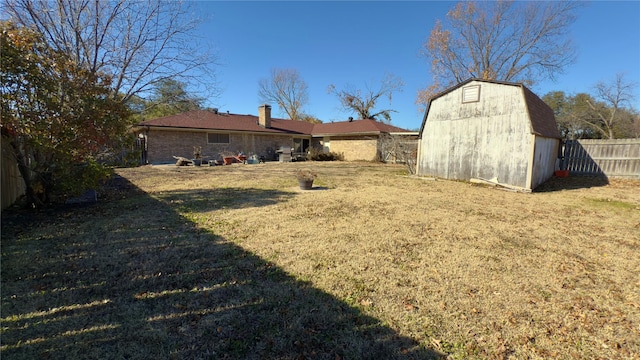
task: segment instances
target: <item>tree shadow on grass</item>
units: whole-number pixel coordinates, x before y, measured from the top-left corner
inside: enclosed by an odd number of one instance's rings
[[[417,345],[412,339],[400,336],[384,324],[305,282],[297,280],[274,264],[246,251],[221,237],[199,228],[173,210],[172,202],[202,210],[223,206],[245,207],[266,205],[290,194],[252,189],[222,204],[204,200],[199,192],[164,194],[161,202],[132,187],[123,197],[90,207],[62,209],[21,219],[4,217],[2,231],[2,359],[9,359],[108,359],[201,359],[422,359],[439,358],[439,353]]]
[[[292,196],[293,194],[276,190],[259,189],[251,188],[218,188],[214,189],[198,189],[167,192],[159,195],[162,201],[178,206],[178,209],[185,209],[191,212],[203,212],[216,209],[231,209],[266,206],[276,204],[282,200]]]

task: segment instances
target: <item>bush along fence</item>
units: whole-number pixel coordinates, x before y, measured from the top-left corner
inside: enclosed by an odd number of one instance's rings
[[[3,136],[0,143],[1,147],[1,154],[0,171],[1,177],[0,195],[1,211],[14,204],[17,200],[25,194],[26,186],[17,166],[15,156],[9,143],[10,139]],[[136,138],[132,143],[118,150],[110,149],[96,157],[96,161],[101,164],[107,166],[134,166],[147,164],[147,155],[146,138]]]
[[[564,149],[562,153],[561,169],[568,170],[571,175],[603,175],[609,177],[640,179],[640,139],[615,139],[611,140],[599,139],[588,139],[583,140],[567,140],[564,144]]]

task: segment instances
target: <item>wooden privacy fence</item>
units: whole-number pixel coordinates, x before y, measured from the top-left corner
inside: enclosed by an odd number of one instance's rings
[[[1,170],[1,192],[0,197],[2,210],[13,204],[18,198],[24,194],[25,190],[24,182],[20,174],[8,139],[2,136],[1,145],[1,162],[0,166]]]
[[[570,174],[583,175],[604,175],[608,177],[640,178],[640,139],[615,139],[611,140],[597,139],[589,139],[587,140],[567,140],[564,145],[564,150],[562,153],[562,161],[561,169],[569,170]]]

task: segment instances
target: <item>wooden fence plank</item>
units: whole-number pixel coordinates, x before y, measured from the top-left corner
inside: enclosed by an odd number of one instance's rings
[[[3,136],[1,140],[1,177],[0,195],[1,209],[3,210],[14,203],[17,199],[25,193],[25,187],[24,182],[20,174],[11,148],[9,144],[9,139]]]
[[[564,145],[562,164],[562,168],[568,170],[571,174],[578,175],[605,175],[609,177],[640,178],[640,139],[620,139],[610,140],[591,139],[587,140],[567,140]]]

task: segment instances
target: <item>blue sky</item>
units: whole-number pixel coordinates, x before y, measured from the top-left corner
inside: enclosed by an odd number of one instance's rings
[[[291,1],[283,2],[235,2],[203,1],[194,4],[199,15],[206,19],[201,26],[202,36],[213,45],[221,63],[217,71],[217,79],[222,91],[218,97],[209,99],[206,105],[239,114],[256,114],[260,103],[257,93],[259,79],[268,77],[272,68],[296,68],[309,87],[309,103],[304,110],[326,122],[346,120],[351,114],[340,109],[338,99],[325,91],[331,83],[340,89],[347,85],[363,88],[367,85],[375,88],[387,72],[401,77],[405,84],[403,91],[395,94],[391,105],[385,98],[377,107],[398,110],[392,116],[392,124],[409,129],[419,128],[423,115],[415,104],[416,91],[431,84],[430,64],[420,54],[421,46],[427,38],[437,19],[443,19],[455,2],[410,1],[406,2],[359,1],[353,2],[334,1],[328,2]],[[640,109],[640,1],[610,2],[591,2],[580,10],[569,35],[578,48],[578,60],[557,77],[556,82],[542,81],[531,89],[540,96],[550,91],[561,90],[568,93],[589,92],[598,81],[613,79],[617,73],[624,72],[628,80],[637,82],[635,108]],[[275,118],[285,116],[275,104],[271,104]]]

